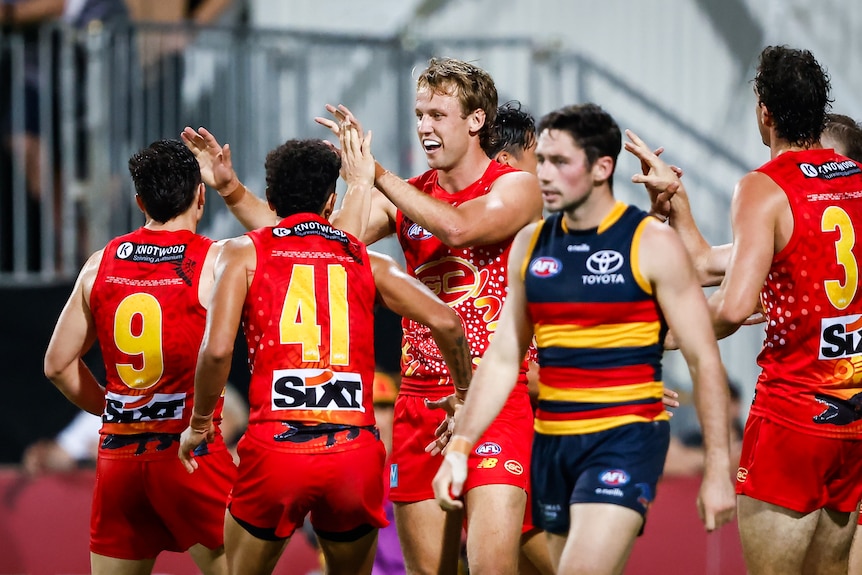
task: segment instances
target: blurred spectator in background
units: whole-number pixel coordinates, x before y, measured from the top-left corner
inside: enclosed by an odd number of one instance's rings
[[[144,140],[148,141],[154,138],[171,137],[188,122],[183,119],[182,92],[185,75],[185,50],[192,40],[191,30],[184,25],[193,24],[197,26],[215,25],[232,5],[235,0],[178,0],[164,1],[142,0],[126,0],[133,21],[139,25],[138,49],[143,78]],[[161,24],[162,27],[146,29],[148,24]],[[169,30],[165,30],[164,25],[175,25]]]
[[[398,538],[392,502],[389,499],[388,459],[392,449],[392,435],[395,399],[398,393],[397,375],[376,371],[374,377],[373,400],[376,423],[382,441],[386,447],[387,461],[384,467],[386,474],[384,478],[384,508],[389,525],[378,532],[378,546],[371,575],[393,575],[406,573],[403,555]]]
[[[41,130],[39,113],[40,91],[40,25],[60,19],[63,13],[64,0],[0,0],[0,89],[0,150],[3,154],[0,169],[0,204],[3,221],[1,227],[4,231],[0,242],[4,247],[0,269],[7,270],[12,269],[12,225],[27,225],[27,270],[38,271],[40,250],[39,236],[40,204],[43,191],[40,177],[42,152]],[[16,173],[22,173],[26,192],[24,211],[27,221],[13,221],[13,201],[18,204],[23,198],[13,196],[13,183]],[[55,207],[59,201],[59,190],[55,186],[54,193]]]
[[[37,440],[25,450],[22,460],[22,467],[28,475],[38,475],[43,473],[68,471],[78,468],[95,466],[100,438],[101,417],[82,410],[55,438]],[[225,398],[220,428],[225,442],[237,463],[236,444],[248,424],[248,405],[241,393],[233,386],[228,384],[225,389]]]
[[[671,437],[663,474],[667,476],[691,476],[701,474],[704,468],[703,436],[690,394],[680,394],[680,407],[674,410],[670,423]],[[728,411],[731,432],[730,449],[732,467],[736,466],[739,460],[743,427],[742,422],[740,387],[730,380],[728,385],[730,400]]]

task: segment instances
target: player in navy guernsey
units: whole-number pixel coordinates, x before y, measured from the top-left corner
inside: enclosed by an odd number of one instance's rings
[[[734,508],[729,459],[726,378],[709,320],[706,302],[682,243],[671,229],[637,209],[613,199],[612,178],[621,145],[621,132],[612,118],[595,104],[566,107],[546,115],[539,124],[538,175],[548,219],[527,226],[516,235],[509,257],[509,289],[498,330],[476,372],[444,460],[434,481],[436,498],[445,507],[453,506],[469,473],[466,462],[476,440],[493,419],[517,378],[519,363],[534,334],[538,348],[539,395],[531,469],[534,523],[547,531],[550,551],[558,573],[621,573],[636,537],[641,531],[662,470],[670,434],[662,404],[661,358],[663,339],[668,326],[678,333],[694,382],[697,409],[705,433],[706,467],[697,505],[707,530],[713,530],[732,519]]]

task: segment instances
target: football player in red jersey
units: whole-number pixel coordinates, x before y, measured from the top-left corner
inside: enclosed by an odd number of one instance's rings
[[[128,164],[135,185],[137,202],[147,220],[142,228],[113,240],[89,258],[57,323],[45,357],[45,374],[71,401],[84,410],[102,416],[101,441],[97,458],[97,477],[92,511],[90,549],[93,574],[149,574],[160,551],[189,551],[201,570],[207,574],[226,574],[222,525],[227,497],[237,472],[219,431],[222,401],[214,403],[212,440],[197,453],[204,481],[192,481],[177,458],[180,434],[188,424],[193,404],[195,357],[189,350],[199,348],[204,333],[206,309],[213,289],[213,269],[219,245],[194,232],[203,213],[205,188],[194,156],[180,141],[161,140],[133,155]],[[108,383],[103,388],[80,358],[98,338],[105,363]]]
[[[755,78],[756,120],[764,144],[770,148],[770,161],[742,178],[734,191],[731,214],[734,241],[722,261],[715,265],[723,279],[710,301],[717,336],[731,335],[761,301],[767,322],[766,337],[757,363],[762,367],[744,435],[737,480],[739,526],[747,568],[752,573],[846,573],[857,505],[862,495],[862,420],[858,406],[862,387],[858,364],[859,318],[862,311],[858,272],[859,250],[854,238],[862,232],[862,170],[860,164],[821,145],[821,136],[828,121],[830,78],[809,51],[771,46],[763,49]],[[685,196],[671,200],[671,224],[680,229],[693,256],[705,255],[714,263],[715,255],[696,230]],[[635,178],[656,189],[682,183],[636,138],[626,147],[653,168],[650,173]]]
[[[288,141],[267,156],[267,198],[281,221],[227,242],[215,269],[217,280],[196,376],[197,401],[189,429],[184,433],[180,453],[190,472],[196,465],[190,451],[205,441],[212,428],[210,412],[224,386],[232,354],[233,336],[242,321],[249,347],[251,371],[249,428],[238,447],[240,466],[225,524],[225,542],[231,573],[271,573],[288,539],[309,513],[330,573],[371,573],[378,528],[386,525],[382,499],[384,450],[373,421],[372,384],[374,375],[373,306],[378,299],[395,312],[427,325],[459,387],[466,388],[472,373],[466,339],[457,315],[419,281],[404,274],[390,258],[367,253],[364,245],[353,236],[331,226],[327,220],[334,207],[339,169],[344,166],[349,193],[368,193],[373,184],[374,164],[367,147],[371,140],[345,124],[341,133],[343,162],[329,144],[320,140]]]
[[[541,197],[535,176],[492,161],[482,148],[492,137],[498,97],[493,80],[484,70],[466,62],[449,59],[433,59],[418,78],[416,100],[417,133],[431,170],[407,182],[377,165],[373,191],[346,194],[333,224],[353,233],[368,244],[395,233],[404,249],[409,274],[421,280],[458,313],[468,333],[473,365],[478,363],[498,322],[506,290],[506,257],[513,237],[522,226],[541,217]],[[402,362],[402,385],[396,405],[390,473],[390,490],[408,573],[454,572],[458,560],[461,513],[445,513],[435,501],[431,482],[439,462],[423,449],[446,417],[443,411],[426,409],[426,400],[439,401],[454,393],[451,366],[447,366],[425,327],[405,317]],[[471,572],[517,573],[520,535],[533,527],[524,524],[532,413],[526,386],[527,363],[525,359],[519,385],[513,391],[507,407],[472,455],[473,466],[481,466],[466,489],[467,551]],[[229,164],[229,148],[220,148],[209,132],[185,129],[183,140],[194,149],[206,172],[215,174],[212,183],[235,215],[249,228],[272,222],[274,216],[263,201],[249,193],[225,167]],[[337,121],[317,119],[335,132],[344,120],[357,124],[347,108],[327,106]]]

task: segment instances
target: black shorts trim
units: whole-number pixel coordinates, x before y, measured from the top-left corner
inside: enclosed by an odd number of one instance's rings
[[[351,530],[343,532],[330,532],[319,530],[315,528],[314,531],[318,537],[330,541],[344,543],[348,543],[356,541],[375,530],[377,529],[370,524],[363,524]]]
[[[290,537],[278,537],[275,533],[275,528],[263,528],[255,526],[237,517],[231,512],[231,517],[244,529],[250,534],[259,539],[267,541],[284,541]],[[230,513],[230,506],[228,506],[228,510]]]

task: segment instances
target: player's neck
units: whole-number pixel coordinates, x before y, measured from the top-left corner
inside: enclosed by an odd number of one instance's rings
[[[450,193],[456,193],[470,186],[482,177],[492,160],[479,148],[477,153],[472,149],[459,160],[457,164],[449,168],[444,169],[440,168],[437,169],[438,185],[446,191]]]
[[[770,158],[773,159],[786,152],[795,152],[813,149],[821,149],[822,147],[819,141],[809,145],[796,145],[786,140],[774,136],[770,141]]]
[[[153,231],[167,231],[171,232],[180,231],[189,231],[195,234],[198,221],[196,216],[193,212],[189,211],[166,222],[162,223],[156,221],[148,216],[144,228]]]
[[[616,205],[617,201],[608,187],[598,187],[593,189],[583,201],[577,205],[565,210],[564,215],[567,228],[571,230],[585,230],[597,228],[611,212]]]

